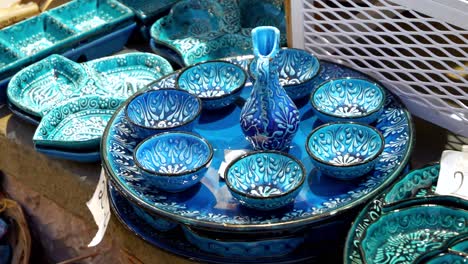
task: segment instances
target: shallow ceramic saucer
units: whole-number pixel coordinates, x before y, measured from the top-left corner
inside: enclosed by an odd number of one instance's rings
[[[168,74],[173,71],[172,67],[167,60],[155,54],[138,52],[124,54],[107,57],[95,60],[85,63],[85,65],[97,73],[100,84],[114,97],[127,98],[151,82],[156,80],[163,76]],[[91,76],[94,72],[90,72]]]
[[[56,148],[64,150],[78,149],[82,151],[85,149],[97,149],[104,130],[113,113],[120,105],[125,100],[111,97],[85,96],[67,101],[63,104],[57,106],[43,117],[33,137],[33,141],[36,147],[41,147]]]

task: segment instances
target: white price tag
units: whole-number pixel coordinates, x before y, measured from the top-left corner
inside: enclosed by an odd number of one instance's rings
[[[224,179],[224,173],[226,169],[228,164],[233,160],[238,157],[248,152],[248,150],[240,149],[238,150],[225,150],[224,153],[224,160],[220,165],[220,167],[218,171],[218,176],[219,174],[220,178]]]
[[[464,197],[462,198],[468,199],[468,180],[464,178],[468,176],[468,150],[467,146],[463,146],[463,151],[453,151],[447,150],[442,153],[441,161],[441,165],[439,175],[435,193],[443,195],[454,195]]]
[[[86,204],[90,211],[98,227],[98,231],[93,239],[89,244],[88,247],[93,247],[99,244],[104,236],[106,230],[110,219],[110,209],[107,188],[107,180],[105,176],[104,170],[102,170],[98,184],[93,196]]]

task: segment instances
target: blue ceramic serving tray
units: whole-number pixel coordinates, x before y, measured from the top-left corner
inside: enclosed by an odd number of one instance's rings
[[[286,209],[267,213],[246,209],[233,199],[224,183],[218,176],[218,169],[224,158],[224,150],[251,149],[250,145],[242,134],[239,122],[239,118],[242,102],[220,111],[202,113],[199,123],[194,130],[209,141],[215,150],[213,161],[206,175],[199,185],[186,192],[174,195],[148,188],[146,181],[135,166],[132,155],[134,148],[142,139],[135,136],[133,128],[125,121],[123,108],[126,103],[118,109],[106,128],[101,145],[103,165],[109,178],[120,192],[149,211],[183,223],[203,228],[211,228],[215,230],[268,230],[297,227],[336,217],[364,203],[381,191],[397,177],[407,162],[412,149],[413,139],[413,129],[409,113],[395,97],[388,93],[383,115],[379,118],[375,125],[385,137],[385,146],[374,171],[355,181],[340,181],[323,176],[314,169],[305,150],[306,135],[319,124],[306,100],[298,103],[301,115],[300,129],[293,141],[290,153],[302,161],[306,168],[308,179],[293,204]],[[369,77],[342,66],[324,61],[320,72],[317,77],[317,83],[331,77],[353,76],[365,78]],[[179,71],[149,85],[149,90],[173,86]],[[238,56],[230,60],[234,63],[242,65],[245,70],[249,60]],[[247,86],[241,95],[245,99],[249,94],[250,90]]]
[[[263,25],[275,26],[283,32],[281,45],[285,45],[286,39],[284,34],[286,31],[283,1],[274,0],[262,1],[258,0],[242,1],[196,0],[184,0],[174,5],[168,15],[156,21],[150,29],[152,40],[178,54],[185,65],[191,65],[202,61],[211,60],[236,55],[245,55],[251,53],[251,45],[250,32],[252,28]]]
[[[36,147],[57,148],[62,150],[71,149],[77,149],[82,151],[85,149],[98,149],[101,137],[106,125],[114,112],[124,100],[111,97],[101,97],[92,95],[81,97],[67,101],[63,104],[60,104],[43,117],[33,137],[33,141]]]
[[[39,147],[36,146],[35,149],[38,152],[46,155],[53,158],[62,159],[86,163],[96,162],[100,160],[100,151],[87,151],[83,152],[71,151]]]
[[[201,250],[187,240],[180,226],[167,232],[162,232],[155,229],[144,220],[135,214],[131,203],[111,185],[109,183],[108,188],[111,205],[114,214],[121,223],[134,234],[151,244],[157,247],[182,257],[195,261],[205,263],[293,263],[302,263],[306,262],[325,263],[324,260],[333,262],[332,257],[326,248],[320,248],[320,244],[308,243],[301,246],[292,252],[283,256],[269,257],[247,257],[243,258],[239,256],[234,258],[218,255]],[[318,259],[319,252],[322,259]]]
[[[430,194],[433,194],[437,181],[440,167],[437,163],[411,172],[392,185],[385,193],[365,207],[357,217],[348,234],[345,246],[344,257],[344,263],[353,264],[361,264],[365,263],[360,252],[360,244],[364,234],[370,224],[379,219],[383,213],[382,208],[399,202],[408,199],[418,197],[425,197]]]

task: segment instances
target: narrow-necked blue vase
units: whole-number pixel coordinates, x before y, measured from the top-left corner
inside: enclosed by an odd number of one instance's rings
[[[286,150],[289,146],[294,136],[298,129],[300,120],[299,111],[282,86],[279,81],[278,62],[275,58],[279,50],[280,34],[278,28],[267,26],[256,27],[252,31],[253,50],[256,58],[256,68],[254,69],[255,81],[251,95],[242,109],[240,120],[242,130],[247,138],[256,150]]]

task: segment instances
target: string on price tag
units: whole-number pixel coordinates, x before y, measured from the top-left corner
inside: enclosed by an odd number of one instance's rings
[[[88,247],[93,247],[97,245],[101,242],[107,228],[110,218],[110,209],[107,188],[107,180],[104,171],[102,170],[98,184],[93,196],[86,204],[90,211],[93,216],[94,220],[98,227],[98,231],[93,239],[88,245]]]
[[[468,199],[468,180],[466,179],[468,176],[468,146],[463,146],[463,151],[443,151],[441,159],[441,164],[439,176],[435,193],[443,195],[454,195],[459,196],[463,198]]]

